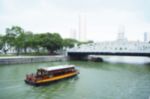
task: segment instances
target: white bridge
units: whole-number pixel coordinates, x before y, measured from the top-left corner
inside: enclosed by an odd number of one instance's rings
[[[142,42],[136,41],[137,42],[132,41],[132,43],[130,40],[130,42],[126,40],[122,41],[118,40],[117,41],[109,42],[105,42],[93,43],[85,44],[78,46],[76,46],[72,48],[67,50],[67,54],[70,56],[77,56],[77,57],[89,55],[112,55],[129,56],[150,56],[150,43],[146,42]]]
[[[72,48],[67,50],[68,57],[69,56],[73,58],[79,58],[77,59],[81,58],[81,59],[88,56],[89,55],[111,55],[128,56],[146,56],[150,57],[150,43],[146,41],[148,37],[144,36],[144,42],[136,41],[129,41],[125,38],[124,34],[124,30],[118,33],[118,39],[115,41],[100,42],[94,43],[85,44],[78,46],[76,46]]]

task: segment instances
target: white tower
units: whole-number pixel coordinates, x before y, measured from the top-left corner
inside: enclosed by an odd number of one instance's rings
[[[145,32],[144,35],[144,42],[147,42],[148,41],[147,36],[147,32]]]
[[[124,26],[120,26],[119,29],[118,37],[118,41],[127,41],[127,39],[125,37],[125,27]]]
[[[86,19],[85,15],[81,14],[79,16],[79,41],[86,41],[86,36],[87,32],[86,34],[87,31],[86,28],[87,30],[86,25]]]
[[[71,29],[70,34],[70,38],[75,39],[77,39],[77,34],[75,29]]]

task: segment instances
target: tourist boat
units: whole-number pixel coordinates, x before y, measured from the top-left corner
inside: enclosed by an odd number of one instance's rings
[[[56,81],[67,78],[75,76],[78,74],[79,74],[79,73],[75,66],[73,65],[63,65],[61,66],[47,67],[43,67],[36,70],[38,71],[34,74],[27,74],[26,77],[25,81],[27,84],[36,85],[40,85],[45,84]]]

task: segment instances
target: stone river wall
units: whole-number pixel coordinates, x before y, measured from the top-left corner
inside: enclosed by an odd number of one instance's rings
[[[44,62],[48,62],[59,61],[63,61],[67,60],[67,56],[59,55],[55,55],[57,56],[22,56],[8,57],[0,57],[0,64],[20,64],[29,63]]]

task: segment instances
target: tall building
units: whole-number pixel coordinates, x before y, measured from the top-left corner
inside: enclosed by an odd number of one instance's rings
[[[79,40],[82,41],[86,41],[87,30],[86,23],[86,19],[85,15],[81,14],[79,16],[79,33],[78,37],[79,35]]]
[[[145,32],[144,35],[144,42],[147,42],[148,40],[147,35],[148,37],[147,32]]]
[[[71,29],[70,32],[70,38],[78,40],[77,39],[77,33],[75,29]]]
[[[125,27],[124,26],[120,26],[119,29],[118,37],[118,41],[127,41],[127,39],[125,37]]]

